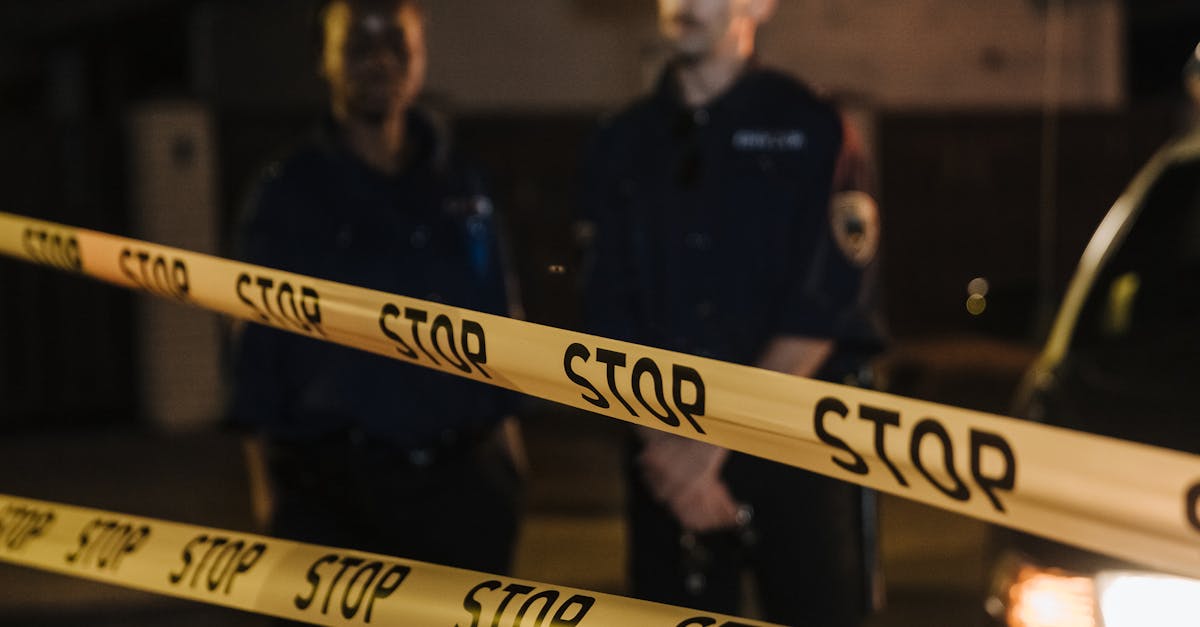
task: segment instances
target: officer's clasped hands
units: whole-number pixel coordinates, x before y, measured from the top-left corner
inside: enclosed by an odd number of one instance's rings
[[[648,487],[655,498],[669,507],[686,530],[696,532],[705,532],[734,527],[737,521],[738,506],[719,473],[730,451],[726,449],[667,433],[648,429],[640,429],[639,434],[645,446],[636,459]]]

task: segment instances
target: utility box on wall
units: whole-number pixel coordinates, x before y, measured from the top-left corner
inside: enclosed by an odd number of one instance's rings
[[[150,241],[199,252],[216,253],[218,244],[218,185],[214,126],[209,110],[201,104],[185,101],[161,101],[138,105],[129,118],[131,161],[131,236]],[[185,431],[212,425],[219,419],[223,397],[220,373],[221,336],[218,317],[211,313],[165,298],[141,295],[137,304],[136,329],[141,410],[151,423],[168,431]]]

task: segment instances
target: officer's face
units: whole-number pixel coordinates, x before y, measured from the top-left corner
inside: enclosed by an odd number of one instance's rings
[[[736,0],[658,0],[660,30],[667,41],[673,48],[675,53],[686,58],[701,58],[709,56],[719,49],[722,41],[728,36],[733,20]]]
[[[372,123],[379,123],[389,115],[409,106],[423,86],[427,64],[423,22],[419,9],[412,4],[395,0],[338,0],[330,6],[324,17],[324,41],[322,59],[322,73],[330,87],[334,115],[340,119],[353,118]]]

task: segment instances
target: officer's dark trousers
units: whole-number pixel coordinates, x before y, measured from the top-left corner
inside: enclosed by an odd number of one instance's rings
[[[501,574],[509,571],[516,530],[516,501],[520,483],[510,459],[497,439],[491,438],[455,449],[439,451],[435,458],[420,466],[409,462],[405,452],[378,442],[353,442],[339,437],[322,443],[273,445],[268,455],[276,501],[271,533],[277,537]],[[297,625],[301,623],[279,622],[283,625]]]
[[[752,527],[740,533],[722,532],[699,536],[697,548],[688,550],[681,546],[682,531],[670,511],[652,499],[631,459],[628,467],[630,488],[631,544],[630,567],[634,595],[648,600],[732,615],[741,615],[742,570],[751,571],[759,596],[757,600],[767,620],[788,625],[830,627],[859,625],[867,599],[862,535],[861,490],[855,486],[765,460],[735,453],[727,461],[724,476],[736,500],[754,506]]]

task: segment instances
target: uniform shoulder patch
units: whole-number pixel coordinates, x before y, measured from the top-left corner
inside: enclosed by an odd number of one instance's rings
[[[837,193],[831,199],[830,210],[831,228],[836,242],[843,255],[855,266],[864,267],[876,257],[881,237],[880,219],[877,205],[870,195],[861,191],[846,191]]]

